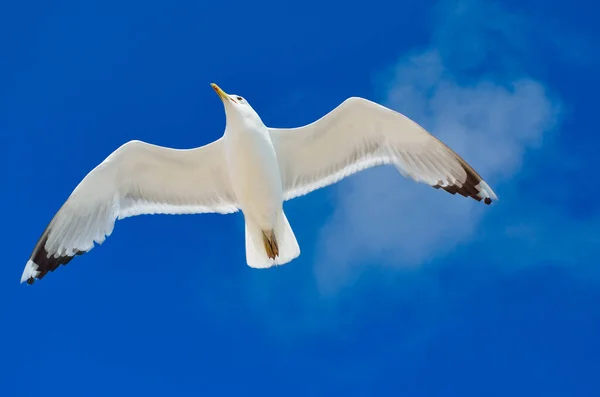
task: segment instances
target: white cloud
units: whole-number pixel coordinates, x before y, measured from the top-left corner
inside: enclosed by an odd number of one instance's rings
[[[519,68],[514,55],[527,52],[526,43],[519,35],[521,17],[507,12],[495,3],[468,1],[449,2],[441,1],[437,9],[438,13],[430,47],[405,56],[386,76],[383,103],[417,121],[463,156],[488,182],[501,199],[495,206],[502,206],[503,189],[519,170],[527,150],[539,147],[550,131],[556,128],[560,112],[559,105],[542,83],[529,77]],[[369,170],[345,180],[335,187],[336,210],[320,232],[315,270],[322,290],[333,289],[357,274],[360,264],[367,263],[391,266],[416,266],[450,251],[475,236],[485,216],[497,209],[457,196],[405,179],[390,167]]]

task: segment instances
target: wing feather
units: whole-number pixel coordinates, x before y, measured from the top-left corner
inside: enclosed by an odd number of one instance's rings
[[[35,278],[41,279],[49,271],[55,270],[59,265],[68,263],[75,255],[80,255],[94,248],[94,243],[101,244],[112,234],[116,220],[143,214],[160,214],[231,213],[239,211],[223,159],[222,141],[218,140],[199,148],[183,150],[167,148],[139,141],[130,141],[116,150],[101,163],[86,175],[52,219],[38,241],[23,273],[21,281],[33,282]]]
[[[497,199],[495,193],[474,169],[454,151],[416,123],[400,113],[363,98],[352,97],[318,120],[303,127],[287,129],[281,128],[270,128],[271,136],[277,153],[284,190],[284,198],[288,200],[332,184],[359,171],[376,166],[388,164],[394,165],[403,175],[421,183],[426,183],[438,189],[442,188],[452,194],[460,194],[488,204]]]

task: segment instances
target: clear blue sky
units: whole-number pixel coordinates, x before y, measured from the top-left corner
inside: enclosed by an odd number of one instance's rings
[[[598,172],[597,78],[600,29],[593,4],[534,0],[494,3],[488,0],[328,2],[182,1],[32,1],[5,2],[0,8],[0,114],[4,257],[0,273],[0,396],[247,396],[598,396],[600,392],[600,214]],[[284,205],[303,252],[298,260],[270,271],[255,271],[245,264],[242,215],[146,216],[121,220],[107,242],[31,286],[19,284],[22,269],[45,226],[83,176],[121,144],[133,138],[180,149],[206,144],[222,135],[225,120],[221,101],[209,87],[210,81],[246,98],[271,127],[299,126],[317,119],[349,96],[363,96],[402,111],[448,142],[482,173],[501,199],[490,207],[407,181],[390,169],[371,170]]]

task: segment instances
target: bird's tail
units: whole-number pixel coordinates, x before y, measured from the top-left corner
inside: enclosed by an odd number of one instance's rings
[[[245,219],[245,234],[246,256],[247,264],[253,268],[268,268],[275,265],[282,265],[289,262],[299,256],[300,249],[292,229],[284,212],[282,210],[274,229],[270,230],[263,230],[257,225],[249,219]]]

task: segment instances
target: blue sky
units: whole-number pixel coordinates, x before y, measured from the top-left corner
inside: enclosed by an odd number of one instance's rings
[[[326,2],[310,0],[292,5],[272,2],[21,1],[3,5],[0,15],[0,124],[3,154],[4,260],[0,272],[2,336],[0,344],[0,396],[206,395],[551,396],[597,396],[600,388],[600,276],[597,257],[600,250],[600,187],[594,183],[597,158],[598,27],[593,5],[535,0],[498,2],[484,0]],[[271,271],[256,271],[245,265],[242,215],[148,216],[121,220],[105,243],[30,287],[18,284],[22,269],[45,225],[85,174],[121,144],[133,138],[180,149],[206,144],[222,135],[225,120],[221,102],[209,86],[210,81],[247,98],[268,126],[291,127],[314,121],[349,96],[363,96],[404,112],[454,147],[486,178],[501,200],[489,207],[405,180],[390,168],[373,169],[284,205],[303,252],[296,261]]]

